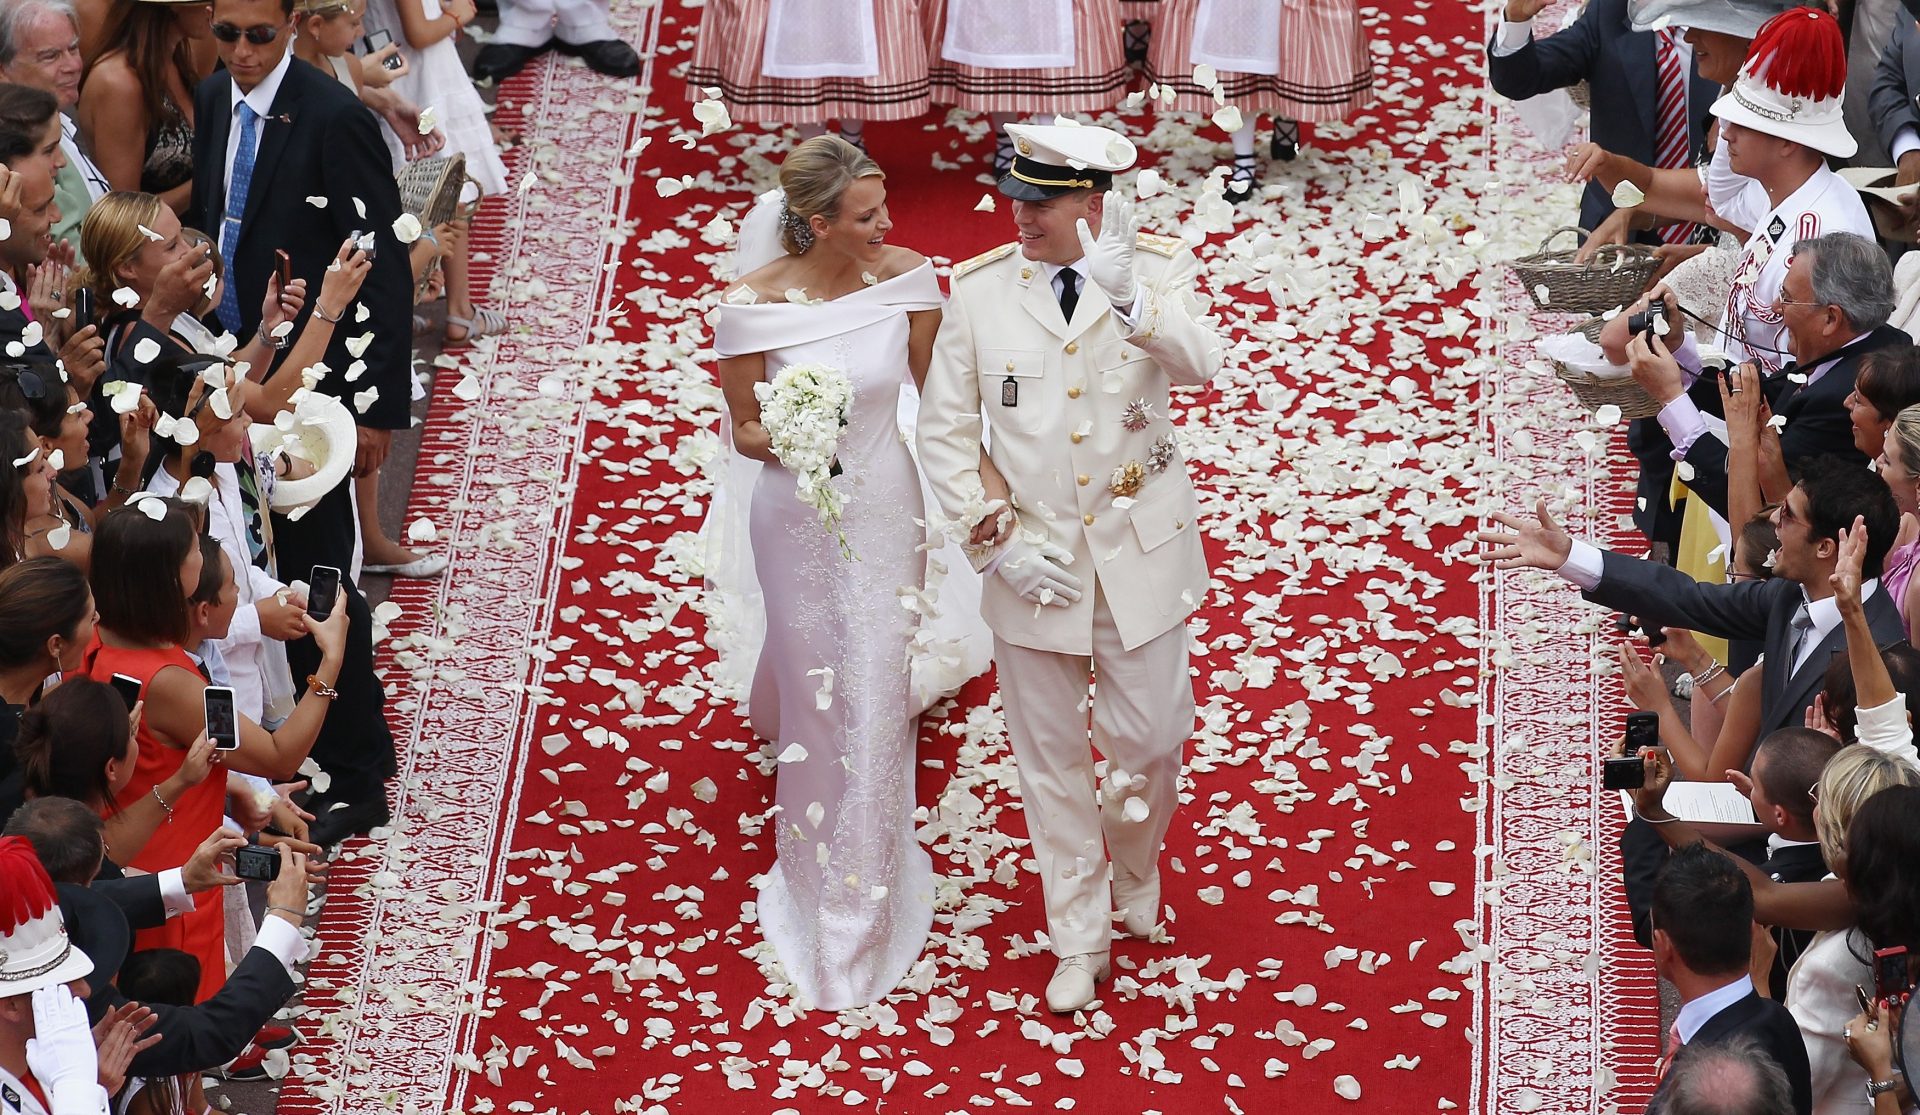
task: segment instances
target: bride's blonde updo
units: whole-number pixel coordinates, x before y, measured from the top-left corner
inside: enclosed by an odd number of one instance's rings
[[[836,135],[822,135],[805,141],[795,148],[780,167],[779,182],[786,195],[786,205],[782,217],[781,241],[789,255],[802,255],[811,248],[815,238],[809,220],[817,215],[829,221],[837,218],[842,197],[853,181],[868,177],[885,177],[884,172],[868,154]]]

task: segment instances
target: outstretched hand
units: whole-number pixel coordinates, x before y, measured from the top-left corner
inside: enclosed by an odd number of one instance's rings
[[[1839,546],[1834,570],[1828,578],[1834,594],[1836,604],[1843,613],[1857,613],[1862,607],[1860,592],[1865,552],[1868,538],[1863,516],[1856,516],[1851,526],[1837,536]]]
[[[1491,520],[1513,532],[1477,531],[1476,540],[1494,547],[1483,556],[1500,569],[1533,568],[1554,571],[1564,565],[1572,550],[1572,538],[1551,516],[1544,497],[1536,503],[1536,521],[1532,522],[1500,512],[1492,513]]]

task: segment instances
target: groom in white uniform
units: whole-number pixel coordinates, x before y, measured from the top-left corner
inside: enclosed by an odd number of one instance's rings
[[[1107,188],[1136,158],[1132,142],[1103,127],[1008,125],[1017,153],[998,190],[1010,199],[1020,239],[953,267],[948,304],[925,383],[917,436],[921,462],[946,517],[981,544],[968,550],[985,576],[982,608],[995,637],[995,657],[1057,964],[1046,994],[1049,1009],[1065,1013],[1086,1007],[1109,972],[1109,945],[1116,908],[1128,935],[1149,938],[1160,918],[1159,851],[1176,805],[1183,746],[1191,734],[1194,711],[1184,620],[1203,601],[1209,586],[1192,489],[1168,416],[1169,386],[1203,386],[1222,365],[1222,344],[1198,318],[1193,286],[1199,262],[1182,241],[1139,233],[1130,204]],[[991,425],[991,457],[1013,492],[1012,508],[986,505],[977,467],[985,418]],[[1108,762],[1098,787],[1089,739]]]

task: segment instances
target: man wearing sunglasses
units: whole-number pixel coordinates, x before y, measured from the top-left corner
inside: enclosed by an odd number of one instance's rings
[[[293,55],[293,0],[213,0],[212,30],[224,69],[201,83],[195,96],[194,186],[185,221],[213,233],[227,268],[227,293],[216,313],[229,333],[249,337],[255,330],[279,250],[288,253],[292,273],[315,290],[351,233],[373,247],[372,271],[323,358],[330,371],[317,388],[341,399],[355,416],[359,434],[356,473],[376,470],[386,456],[392,432],[411,422],[411,282],[406,249],[392,230],[403,209],[377,120],[349,88]],[[342,598],[350,614],[347,660],[333,708],[312,755],[332,776],[331,799],[313,810],[323,818],[312,831],[314,839],[329,843],[386,821],[383,781],[393,773],[393,744],[372,662],[370,613],[351,576],[342,576]],[[278,566],[289,579],[305,577],[315,564],[352,571],[358,535],[348,481],[344,481],[297,521],[273,517]],[[295,678],[305,677],[319,661],[310,639],[287,645]],[[299,374],[303,369],[276,368],[274,375]],[[361,360],[365,369],[347,379]]]

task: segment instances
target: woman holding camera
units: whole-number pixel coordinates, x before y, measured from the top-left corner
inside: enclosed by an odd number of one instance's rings
[[[172,801],[160,789],[187,762],[193,742],[209,729],[209,709],[219,710],[221,691],[212,690],[183,646],[194,634],[190,598],[198,591],[205,563],[192,510],[178,502],[148,495],[108,515],[96,535],[92,576],[99,619],[95,644],[88,649],[84,664],[87,675],[102,682],[123,674],[141,684],[143,711],[137,731],[138,757],[133,776],[114,801],[122,811],[149,797],[168,817],[129,865],[153,872],[185,862],[199,842],[223,822],[227,779],[209,777]],[[323,622],[304,615],[301,621],[321,649],[321,663],[285,724],[271,733],[238,711],[232,714],[237,745],[215,756],[226,768],[281,779],[293,777],[311,749],[335,691],[346,633],[346,615],[342,608]],[[218,894],[197,895],[195,911],[137,935],[135,948],[176,947],[200,957],[203,967],[198,1002],[213,995],[225,980],[223,916]]]

